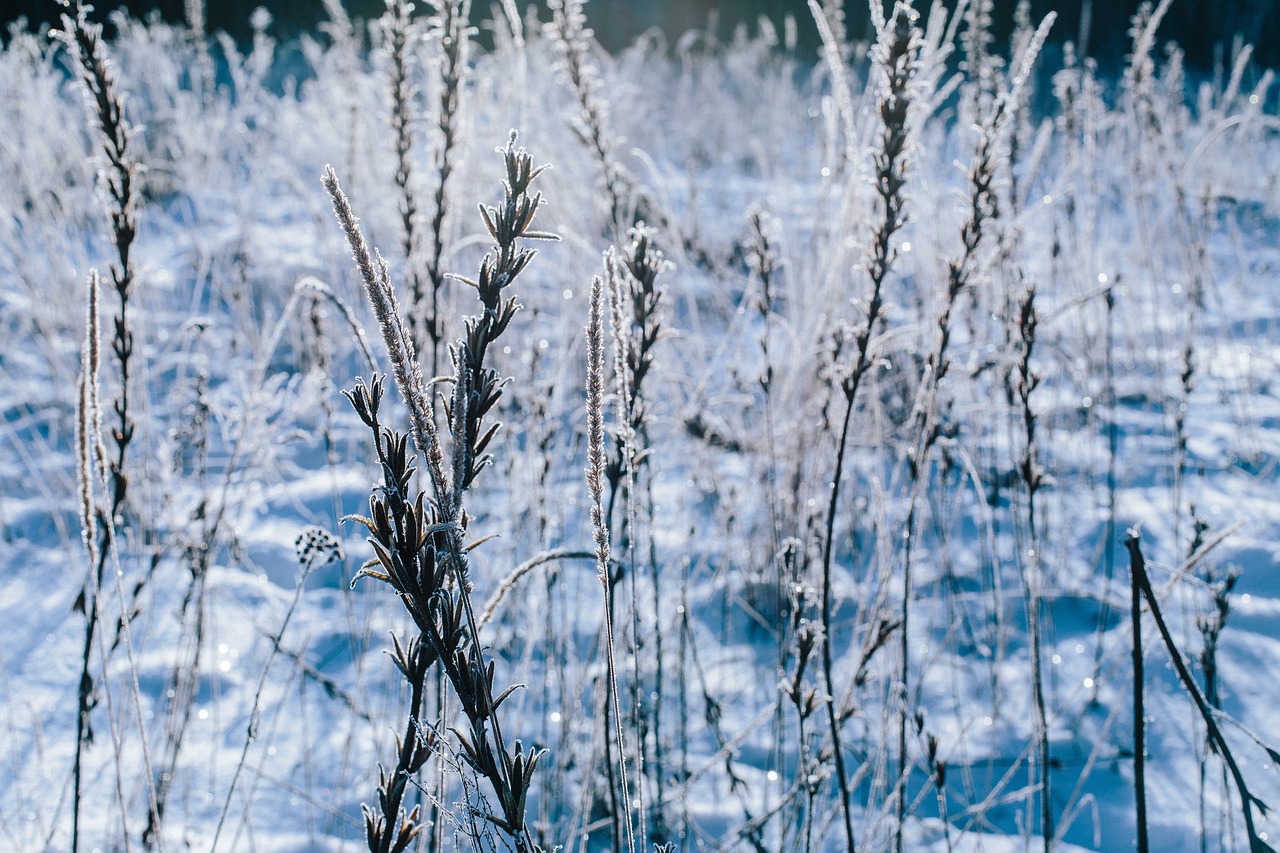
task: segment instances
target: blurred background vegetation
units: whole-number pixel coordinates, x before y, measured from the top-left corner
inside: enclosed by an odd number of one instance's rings
[[[730,39],[736,27],[746,25],[754,33],[760,16],[766,16],[780,28],[786,15],[795,15],[801,49],[812,54],[818,39],[805,0],[591,0],[585,5],[589,21],[602,45],[613,52],[630,44],[637,36],[656,27],[672,42],[691,29],[708,30],[721,39]],[[1186,50],[1188,67],[1211,73],[1218,56],[1229,56],[1236,34],[1256,46],[1255,62],[1265,67],[1280,67],[1280,0],[1175,0],[1160,30],[1161,42],[1175,41]],[[1106,67],[1117,67],[1127,51],[1129,21],[1141,0],[1031,0],[1032,14],[1037,19],[1052,9],[1060,13],[1052,41],[1081,40],[1081,20],[1089,20],[1088,51]],[[284,40],[312,29],[324,18],[321,0],[206,0],[209,30],[225,30],[238,39],[248,37],[250,14],[259,6],[265,7],[273,17],[273,33]],[[97,0],[95,17],[103,18],[115,8],[126,7],[135,17],[154,12],[169,22],[182,20],[184,0]],[[31,28],[56,19],[59,9],[55,0],[0,0],[0,18],[6,25],[24,16]],[[858,38],[868,35],[869,15],[866,0],[845,0],[850,36]],[[1017,0],[995,0],[996,37],[1008,36]],[[382,0],[343,0],[353,17],[374,18],[384,9]],[[493,7],[485,0],[476,0],[472,12],[477,25],[493,17]],[[930,0],[917,0],[916,7],[927,8]],[[517,0],[523,11],[531,0]]]

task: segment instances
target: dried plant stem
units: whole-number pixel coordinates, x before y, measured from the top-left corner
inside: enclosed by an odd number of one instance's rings
[[[450,183],[458,161],[462,98],[470,53],[470,0],[439,0],[439,14],[433,17],[430,33],[440,46],[441,52],[439,63],[441,86],[436,117],[440,140],[435,156],[438,173],[434,199],[434,209],[430,225],[431,250],[427,262],[427,274],[431,289],[431,311],[425,329],[431,343],[431,376],[439,376],[442,347],[446,332],[441,309],[441,295],[447,277],[444,262],[446,227]],[[415,305],[421,298],[420,294],[414,293]]]
[[[646,766],[654,771],[656,791],[662,788],[661,745],[662,636],[660,575],[653,536],[651,480],[640,480],[649,458],[648,411],[644,383],[654,363],[655,351],[662,329],[659,308],[663,295],[657,279],[669,266],[642,225],[631,230],[631,242],[625,253],[610,249],[605,260],[615,353],[614,364],[619,427],[613,432],[616,452],[605,471],[610,487],[607,522],[611,522],[615,499],[621,494],[624,508],[619,546],[627,553],[622,569],[627,577],[631,603],[632,664],[631,707],[639,769],[637,791],[640,804],[640,837],[647,839],[645,773]],[[639,650],[642,641],[638,584],[640,569],[636,555],[637,493],[642,486],[648,507],[648,560],[654,611],[653,639],[654,683],[652,691],[644,691]],[[646,727],[653,732],[654,761],[646,761]],[[643,700],[646,692],[656,696],[651,705]],[[660,810],[654,816],[661,822]]]
[[[836,32],[832,25],[843,23],[830,15],[829,9],[817,0],[808,0],[809,9],[819,33],[823,49],[823,59],[831,78],[835,101],[845,138],[844,157],[838,161],[838,172],[843,173],[856,156],[858,138],[856,112],[851,98],[846,61],[848,50],[847,43],[840,33]],[[873,1],[870,6],[884,19],[879,2]],[[883,20],[875,21],[877,32],[887,31]]]
[[[80,516],[82,540],[88,554],[90,567],[96,565],[98,541],[97,520],[98,511],[95,498],[95,482],[106,482],[105,462],[106,452],[101,440],[101,407],[99,398],[100,332],[99,309],[100,281],[97,269],[91,269],[88,279],[88,294],[85,338],[82,346],[77,415],[77,475],[80,492]]]
[[[409,323],[416,350],[424,347],[424,326],[429,326],[431,319],[422,316],[422,277],[417,268],[419,208],[413,180],[413,149],[415,144],[413,129],[413,103],[416,93],[412,78],[413,49],[419,33],[411,18],[413,6],[408,0],[387,0],[387,10],[382,19],[385,47],[390,63],[391,105],[391,126],[396,158],[395,180],[400,196],[398,201],[402,231],[402,249],[406,264],[411,296],[409,308]]]
[[[1195,618],[1203,640],[1203,646],[1199,658],[1204,679],[1204,693],[1206,701],[1215,711],[1221,711],[1222,699],[1220,691],[1218,653],[1220,636],[1228,618],[1230,609],[1230,594],[1239,578],[1239,570],[1229,566],[1221,575],[1209,568],[1201,575],[1206,582],[1210,583],[1213,591],[1213,607],[1209,613]],[[1206,789],[1208,756],[1216,751],[1212,742],[1206,733],[1199,761],[1199,783],[1201,851],[1207,853],[1208,843],[1206,808]],[[1195,533],[1188,553],[1194,554],[1204,546],[1203,535],[1208,529],[1208,525],[1195,515],[1195,506],[1191,506]],[[1225,766],[1222,770],[1223,790],[1228,785]]]
[[[1110,615],[1111,590],[1115,571],[1115,559],[1114,544],[1116,540],[1118,480],[1117,468],[1119,451],[1119,427],[1117,419],[1118,409],[1116,398],[1114,357],[1115,349],[1114,325],[1115,315],[1115,289],[1113,283],[1108,283],[1105,293],[1105,317],[1103,350],[1104,396],[1107,425],[1107,467],[1106,474],[1107,514],[1103,532],[1103,557],[1104,579],[1102,612],[1095,635],[1094,671],[1101,670],[1104,658],[1104,633],[1106,622]]]
[[[612,575],[609,562],[610,538],[603,502],[603,481],[606,471],[603,414],[604,397],[603,360],[603,285],[599,276],[592,278],[587,331],[588,363],[587,386],[588,443],[587,483],[590,496],[593,537],[596,545],[597,570],[604,594],[604,624],[608,686],[615,728],[614,735],[619,748],[618,761],[628,852],[636,852],[635,830],[632,820],[616,664],[613,619]]]
[[[1034,286],[1028,285],[1019,307],[1017,322],[1020,345],[1020,357],[1015,369],[1014,390],[1018,400],[1022,425],[1023,451],[1018,470],[1027,495],[1028,548],[1023,568],[1024,589],[1030,646],[1037,760],[1030,769],[1032,787],[1035,788],[1037,772],[1039,777],[1041,831],[1045,853],[1050,853],[1053,837],[1048,722],[1043,682],[1041,621],[1040,609],[1043,593],[1037,503],[1037,497],[1046,479],[1039,464],[1036,437],[1036,417],[1031,402],[1031,396],[1041,380],[1031,368],[1038,324]]]
[[[1145,560],[1141,552],[1139,532],[1130,529],[1125,544],[1130,556],[1130,569],[1147,604],[1160,635],[1180,680],[1192,699],[1206,726],[1209,740],[1228,768],[1240,796],[1243,817],[1250,844],[1250,853],[1270,853],[1273,849],[1260,838],[1255,827],[1252,813],[1255,806],[1262,807],[1261,801],[1251,794],[1236,760],[1217,722],[1216,716],[1189,670],[1164,618],[1146,570]]]
[[[624,215],[630,191],[628,178],[614,156],[615,139],[607,127],[608,102],[599,95],[599,75],[591,57],[592,31],[586,27],[586,17],[582,10],[583,0],[548,0],[553,18],[547,29],[560,52],[561,64],[578,105],[580,126],[572,127],[582,143],[591,150],[600,168],[609,205],[609,223],[617,233],[622,233],[626,226]]]
[[[762,327],[759,342],[763,363],[757,380],[763,400],[763,421],[765,441],[764,481],[768,496],[766,502],[770,526],[774,570],[771,608],[774,613],[782,615],[791,595],[791,586],[796,580],[794,539],[784,551],[782,541],[782,510],[779,504],[777,439],[775,426],[774,367],[771,339],[775,280],[778,263],[771,233],[775,227],[774,220],[759,208],[751,210],[748,219],[752,235],[747,246],[749,267],[759,283],[759,292],[753,302]],[[778,773],[781,786],[781,771],[785,764],[785,748],[783,736],[783,704],[778,702],[774,722],[774,744],[768,770]],[[776,632],[778,671],[785,671],[795,627],[793,623]],[[801,723],[799,734],[799,747],[802,751],[801,764],[804,760],[804,731]],[[795,519],[789,519],[788,524],[795,523]]]
[[[876,58],[886,75],[886,91],[879,108],[884,127],[881,150],[875,154],[876,190],[882,204],[882,217],[872,236],[872,246],[866,269],[872,284],[864,322],[854,334],[856,353],[854,364],[840,381],[845,401],[830,492],[823,545],[821,621],[824,637],[822,645],[822,669],[825,687],[829,700],[826,704],[847,845],[850,851],[857,850],[852,820],[848,775],[845,766],[833,677],[832,630],[832,560],[835,524],[850,427],[859,387],[872,362],[871,344],[884,302],[883,285],[896,254],[892,238],[905,222],[903,188],[905,181],[905,153],[907,142],[908,87],[920,37],[914,25],[915,14],[908,3],[899,3],[891,27],[887,25],[881,33]],[[814,14],[821,17],[820,7]]]
[[[791,589],[789,634],[794,645],[794,665],[791,673],[780,680],[779,689],[790,701],[796,712],[798,757],[793,787],[804,792],[802,811],[797,814],[796,822],[804,827],[803,849],[810,852],[813,846],[814,806],[819,787],[810,781],[816,777],[817,768],[809,740],[808,721],[826,701],[822,693],[810,684],[805,677],[817,646],[824,641],[820,627],[806,616],[810,608],[808,591],[798,583]],[[791,540],[779,558],[788,570],[794,571],[794,565],[800,544],[797,540]]]
[[[93,705],[93,688],[89,669],[97,623],[100,618],[100,594],[105,558],[99,555],[98,518],[105,513],[95,500],[94,482],[100,479],[106,482],[106,452],[101,442],[101,411],[98,397],[99,347],[99,279],[96,269],[90,271],[85,340],[82,348],[77,423],[77,447],[82,539],[89,557],[89,574],[77,606],[82,608],[87,619],[78,698],[77,737],[73,771],[72,851],[78,847],[83,750],[90,735],[89,713]],[[110,521],[103,518],[102,547],[110,548]]]
[[[449,503],[452,492],[444,467],[444,459],[428,393],[420,371],[411,339],[399,318],[398,302],[390,282],[386,263],[380,255],[371,252],[359,228],[358,222],[332,168],[326,167],[322,180],[332,200],[336,215],[346,235],[390,357],[397,387],[409,410],[414,444],[425,457],[436,501],[444,506]]]
[[[362,328],[356,319],[350,307],[336,295],[328,285],[312,276],[303,276],[294,286],[295,293],[300,292],[309,292],[315,294],[316,298],[323,297],[332,303],[341,314],[358,346],[371,373],[376,371],[376,364]]]
[[[477,280],[461,279],[476,289],[483,311],[465,320],[465,334],[453,350],[453,392],[443,411],[453,443],[447,469],[432,406],[382,258],[370,251],[331,167],[323,178],[383,333],[401,395],[409,409],[414,443],[425,456],[433,497],[412,488],[414,458],[409,455],[408,436],[383,426],[378,416],[384,386],[379,376],[344,393],[371,433],[383,473],[383,487],[370,498],[369,515],[351,517],[366,527],[376,556],[365,563],[356,579],[367,575],[393,586],[419,632],[403,646],[396,638],[393,659],[413,690],[405,739],[399,744],[396,774],[380,779],[378,808],[365,806],[367,842],[372,853],[401,853],[420,832],[417,809],[406,816],[400,808],[408,775],[424,766],[435,746],[432,736],[420,737],[417,716],[422,697],[420,685],[432,665],[440,664],[467,719],[467,733],[453,728],[467,766],[488,781],[498,801],[498,814],[479,815],[507,834],[518,853],[536,850],[524,814],[534,771],[544,751],[507,748],[497,709],[519,685],[493,693],[494,664],[486,658],[470,596],[469,564],[462,536],[468,521],[462,500],[476,477],[493,459],[486,451],[499,426],[485,421],[501,397],[503,381],[485,357],[521,307],[505,290],[537,254],[521,241],[558,239],[530,228],[543,199],[528,188],[541,171],[523,149],[517,149],[514,130],[502,152],[506,173],[501,206],[480,206],[484,222],[496,245],[483,259]],[[472,831],[478,841],[479,830],[472,820]]]
[[[764,402],[764,424],[766,440],[767,468],[766,476],[770,497],[768,508],[774,553],[779,553],[782,548],[782,522],[777,500],[778,482],[778,466],[776,432],[774,421],[774,356],[771,346],[771,327],[775,309],[774,300],[777,283],[775,279],[779,266],[773,233],[777,227],[776,220],[763,210],[753,208],[748,217],[752,235],[748,244],[748,265],[759,281],[760,290],[754,302],[762,327],[759,342],[763,363],[758,381]],[[777,592],[779,613],[787,592],[785,580],[779,574]],[[785,655],[784,644],[780,637],[780,655]]]
[[[119,299],[111,345],[118,367],[119,393],[113,405],[116,421],[111,431],[114,444],[114,457],[107,462],[101,443],[98,416],[94,415],[95,443],[100,465],[107,464],[107,505],[96,509],[100,541],[91,554],[95,559],[90,578],[76,604],[87,617],[79,684],[72,794],[72,852],[79,850],[84,751],[92,741],[90,718],[95,703],[94,682],[90,670],[91,652],[101,615],[99,600],[108,560],[113,558],[126,504],[128,480],[125,468],[135,426],[130,409],[130,370],[133,351],[133,334],[129,317],[129,304],[134,278],[131,250],[137,227],[135,177],[137,167],[129,147],[133,129],[124,114],[123,101],[101,37],[101,27],[88,22],[86,8],[77,0],[73,15],[62,14],[62,30],[56,35],[75,58],[78,74],[86,92],[91,120],[97,127],[104,165],[100,173],[116,257],[110,266],[110,281]],[[151,809],[154,814],[154,795],[151,791]],[[130,618],[122,610],[122,620]]]
[[[998,199],[993,186],[1004,125],[1021,102],[1026,76],[1036,58],[1052,19],[1051,15],[1034,35],[1028,35],[1020,61],[1020,69],[1007,92],[983,121],[973,163],[969,171],[969,212],[961,231],[961,255],[948,261],[948,275],[943,307],[937,318],[935,344],[926,359],[915,408],[914,441],[908,452],[909,507],[905,528],[901,613],[900,663],[903,702],[898,726],[898,824],[895,835],[895,849],[901,851],[908,798],[906,788],[910,769],[907,757],[909,718],[910,617],[919,503],[927,479],[931,456],[938,439],[939,390],[951,364],[948,356],[953,312],[959,298],[978,273],[978,254],[988,224],[998,216]]]
[[[542,553],[522,563],[507,576],[485,605],[478,619],[479,627],[482,629],[492,621],[502,603],[519,582],[534,569],[553,561],[568,560],[595,559],[594,553],[571,549],[554,549]]]
[[[298,538],[297,547],[298,557],[302,567],[295,587],[294,594],[279,629],[271,639],[271,649],[260,673],[254,694],[245,740],[223,804],[210,846],[210,853],[216,853],[218,842],[232,803],[237,785],[248,758],[248,751],[256,739],[261,719],[262,698],[275,658],[281,651],[281,643],[301,599],[306,582],[312,570],[342,556],[335,539],[321,531],[314,531],[309,541],[304,534]]]
[[[987,110],[995,96],[998,60],[990,54],[990,45],[993,40],[992,32],[994,0],[972,0],[968,6],[965,18],[967,24],[962,39],[965,57],[963,66],[971,83],[967,88],[968,95],[966,102],[973,123],[982,125]]]
[[[844,763],[840,726],[835,707],[833,669],[833,657],[830,650],[831,598],[831,557],[834,532],[834,520],[847,445],[849,427],[852,417],[854,396],[858,387],[855,382],[846,392],[846,404],[841,429],[831,490],[823,549],[821,621],[824,634],[822,661],[822,673],[828,698],[827,705],[829,728],[833,742],[833,752],[841,801],[845,832],[850,851],[856,850],[856,843],[853,831],[848,778]]]
[[[1142,612],[1141,604],[1142,594],[1139,573],[1131,564],[1131,600],[1130,617],[1132,636],[1131,656],[1132,660],[1133,701],[1132,725],[1134,741],[1134,778],[1137,842],[1138,853],[1149,853],[1145,775],[1146,756],[1145,741],[1144,674],[1144,655],[1141,626]],[[1137,538],[1131,534],[1125,542],[1132,552],[1134,546],[1128,546],[1128,540]]]

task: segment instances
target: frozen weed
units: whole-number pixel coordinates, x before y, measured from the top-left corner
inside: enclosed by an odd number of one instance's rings
[[[524,748],[520,740],[508,748],[497,711],[518,685],[495,692],[493,668],[478,637],[479,625],[471,603],[471,583],[464,534],[470,521],[462,502],[478,474],[492,461],[486,450],[499,425],[486,420],[502,392],[502,379],[485,361],[490,348],[507,329],[520,305],[504,292],[535,256],[523,241],[555,238],[531,228],[542,198],[528,189],[540,172],[524,149],[516,149],[514,131],[503,154],[506,176],[502,205],[480,207],[485,224],[496,245],[485,257],[477,280],[466,280],[478,293],[483,312],[464,321],[465,335],[453,349],[453,390],[443,412],[454,445],[447,463],[440,444],[440,429],[417,364],[414,346],[402,320],[385,261],[371,256],[332,168],[324,179],[380,324],[403,400],[410,409],[414,444],[426,458],[431,494],[413,489],[414,468],[407,435],[384,426],[379,416],[384,386],[378,377],[370,385],[361,380],[345,395],[373,436],[384,484],[370,500],[369,515],[354,518],[368,529],[375,554],[356,577],[368,576],[391,584],[412,618],[417,632],[404,642],[394,635],[393,660],[410,688],[408,719],[392,772],[380,772],[378,806],[364,806],[367,842],[371,853],[406,850],[422,829],[418,807],[406,812],[402,805],[411,779],[443,745],[437,732],[420,723],[429,672],[437,666],[446,674],[470,727],[467,732],[453,729],[463,763],[488,782],[498,803],[498,811],[479,815],[506,834],[519,852],[536,850],[525,817],[527,798],[542,750]]]

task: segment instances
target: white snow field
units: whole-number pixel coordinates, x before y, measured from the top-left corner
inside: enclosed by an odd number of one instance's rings
[[[1110,78],[1020,14],[1011,48],[981,38],[986,2],[887,20],[877,46],[849,40],[831,3],[817,3],[829,44],[816,61],[795,51],[793,21],[666,41],[651,35],[615,57],[594,49],[571,1],[522,20],[495,3],[478,32],[449,27],[457,2],[429,3],[411,20],[349,21],[334,0],[324,32],[279,45],[261,12],[251,46],[186,27],[119,17],[94,59],[68,39],[13,30],[0,51],[0,843],[2,851],[354,851],[368,849],[362,803],[381,819],[379,768],[421,831],[407,850],[622,850],[655,850],[866,851],[1265,850],[1280,828],[1280,584],[1280,123],[1274,78],[1237,43],[1215,74],[1187,71],[1151,9],[1135,22],[1133,57]],[[421,634],[399,594],[376,576],[351,580],[376,553],[356,515],[388,496],[371,434],[341,392],[394,367],[320,173],[331,164],[370,244],[380,249],[419,354],[448,466],[461,459],[449,428],[464,318],[484,315],[472,285],[498,238],[476,206],[502,207],[510,130],[539,166],[535,230],[555,233],[504,292],[523,306],[486,354],[502,394],[482,422],[492,457],[448,516],[420,460],[406,487],[441,524],[421,536],[471,546],[464,645],[493,666],[491,694],[521,684],[492,714],[466,706],[437,662],[418,708],[388,651]],[[613,560],[601,585],[587,483],[587,307],[594,274],[618,286],[604,312],[605,515]],[[491,775],[467,756],[478,714],[482,739],[542,751],[514,831]],[[91,269],[99,276],[97,372],[84,369]],[[410,417],[390,379],[381,422],[403,433]],[[1151,586],[1134,626],[1130,569],[1140,554]],[[416,774],[399,775],[406,733],[423,757]],[[611,245],[657,282],[601,260]],[[132,278],[121,314],[122,241]],[[637,262],[638,238],[667,263]],[[460,596],[452,568],[439,595]]]

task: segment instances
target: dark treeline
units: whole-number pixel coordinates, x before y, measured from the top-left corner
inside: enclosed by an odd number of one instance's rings
[[[603,46],[613,51],[627,45],[639,34],[657,26],[671,39],[691,29],[706,29],[714,19],[718,36],[726,39],[737,25],[744,22],[753,29],[762,14],[780,25],[787,13],[796,16],[802,49],[813,51],[817,37],[805,0],[592,0],[585,5],[590,22]],[[1189,67],[1210,72],[1222,50],[1228,52],[1237,35],[1256,46],[1255,62],[1266,67],[1280,67],[1280,2],[1276,0],[1175,0],[1160,30],[1161,42],[1175,41],[1185,50]],[[273,32],[285,39],[313,29],[324,16],[320,0],[212,0],[206,4],[210,30],[224,30],[240,39],[248,35],[250,14],[262,5],[274,16]],[[1091,24],[1087,33],[1089,53],[1109,68],[1122,62],[1129,45],[1129,21],[1141,0],[1096,0],[1091,5]],[[1032,0],[1032,13],[1037,19],[1052,9],[1059,14],[1052,41],[1079,40],[1081,34],[1082,0]],[[0,17],[6,24],[24,16],[32,27],[55,20],[59,9],[55,0],[0,0]],[[139,16],[155,11],[166,21],[182,20],[184,0],[98,0],[97,17],[122,6]],[[851,36],[864,37],[869,33],[869,14],[864,0],[845,0]],[[995,0],[996,36],[1004,39],[1010,32],[1016,0]],[[383,8],[382,0],[345,0],[345,6],[354,17],[375,18]],[[492,16],[489,2],[474,3],[476,23]],[[928,8],[929,0],[917,0],[916,7]],[[530,0],[518,0],[523,10]]]

